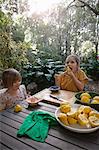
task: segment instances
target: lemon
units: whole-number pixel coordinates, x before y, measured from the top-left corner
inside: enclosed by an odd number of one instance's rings
[[[78,110],[78,114],[79,114],[83,113],[84,107],[84,105],[82,105],[78,108],[77,112]]]
[[[99,104],[99,101],[97,100],[92,100],[91,104]]]
[[[71,117],[76,119],[78,114],[78,112],[73,110],[72,110],[66,114],[68,115],[67,116]]]
[[[94,127],[99,126],[99,118],[95,116],[90,116],[89,119],[89,121],[92,127]]]
[[[90,106],[84,106],[84,110],[82,111],[86,114],[89,114],[91,111],[92,110]]]
[[[69,66],[67,66],[67,70],[66,68],[67,72],[68,72],[72,71],[71,70]]]
[[[80,96],[81,99],[84,95],[85,96],[88,97],[90,100],[91,97],[89,93],[85,92],[86,93],[82,93]]]
[[[14,107],[14,111],[16,112],[18,112],[22,111],[22,106],[18,104]]]
[[[78,111],[79,114],[83,113],[87,114],[91,112],[91,110],[92,110],[90,106],[87,106],[81,105],[78,110]]]
[[[93,110],[89,113],[89,118],[91,116],[95,116],[99,118],[99,113]]]
[[[67,115],[63,113],[59,113],[58,117],[61,122],[66,125],[70,125],[68,124]]]
[[[81,98],[81,102],[88,103],[90,102],[90,98],[86,96],[82,96]]]
[[[65,105],[66,104],[60,106],[60,111],[64,113],[66,113],[70,111],[71,111],[71,106],[69,104]]]
[[[78,117],[78,122],[81,126],[85,126],[89,128],[90,126],[89,121],[86,116],[85,114],[79,114]]]
[[[70,125],[75,124],[77,123],[77,120],[73,118],[68,116],[68,119],[67,117],[69,124],[72,124]]]
[[[93,96],[93,100],[95,100],[99,101],[99,96],[95,96],[94,98]]]

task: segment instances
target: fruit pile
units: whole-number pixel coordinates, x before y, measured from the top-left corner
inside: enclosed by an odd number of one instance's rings
[[[69,125],[78,124],[81,126],[85,127],[86,128],[90,128],[99,126],[99,113],[91,108],[92,107],[88,106],[81,105],[75,109],[73,106],[68,103],[67,102],[65,103],[61,103],[60,106],[60,113],[58,115],[59,120],[65,125]]]
[[[95,96],[92,98],[90,94],[86,92],[84,94],[83,92],[80,96],[81,100],[81,102],[95,104],[99,104],[99,96]]]

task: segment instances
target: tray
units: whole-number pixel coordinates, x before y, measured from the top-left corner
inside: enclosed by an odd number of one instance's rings
[[[76,99],[75,103],[89,106],[99,111],[99,104],[93,104],[89,103],[81,102],[80,94],[81,96],[81,94],[86,92],[89,93],[92,98],[95,96],[99,96],[99,94],[95,92],[89,91],[82,91],[84,92],[80,92],[75,95]]]

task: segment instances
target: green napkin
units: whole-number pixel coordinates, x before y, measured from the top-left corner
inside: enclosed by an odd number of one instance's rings
[[[17,133],[17,136],[21,137],[25,135],[29,136],[30,138],[35,140],[37,141],[44,142],[48,134],[49,127],[50,127],[57,124],[57,122],[55,118],[55,117],[48,113],[43,111],[34,111],[28,115],[21,126]]]

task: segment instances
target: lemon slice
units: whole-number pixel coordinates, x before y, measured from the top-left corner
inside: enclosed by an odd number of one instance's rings
[[[59,113],[58,117],[61,122],[66,125],[69,125],[67,118],[67,115],[63,113]]]
[[[79,114],[83,113],[87,114],[91,112],[92,108],[90,106],[86,106],[82,105],[78,108],[78,112]]]
[[[78,117],[78,123],[82,126],[87,126],[85,127],[90,128],[89,120],[87,118],[85,114],[79,114]]]
[[[76,119],[77,118],[78,112],[75,110],[71,110],[71,111],[67,113],[67,116],[71,117]]]
[[[66,68],[67,72],[68,72],[72,71],[71,70],[69,66],[67,66],[67,70]]]
[[[95,96],[94,98],[93,96],[93,100],[95,100],[99,101],[99,96]]]
[[[99,118],[95,116],[90,116],[89,119],[89,121],[92,127],[94,127],[99,126]]]
[[[95,116],[99,118],[99,113],[95,111],[92,110],[89,114],[89,118],[91,116]]]
[[[99,104],[99,101],[94,99],[95,100],[92,100],[91,104]]]
[[[73,125],[71,124],[76,124],[77,122],[77,120],[73,118],[68,116],[67,118],[69,123],[69,124]]]

